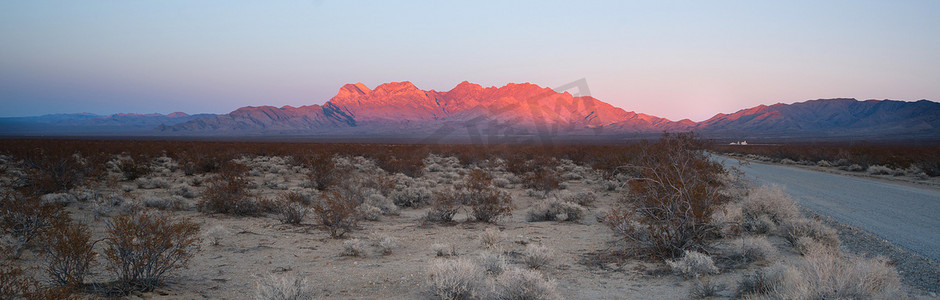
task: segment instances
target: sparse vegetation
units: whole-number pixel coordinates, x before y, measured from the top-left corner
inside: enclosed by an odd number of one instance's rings
[[[626,208],[614,210],[607,216],[607,222],[614,231],[624,237],[626,243],[634,249],[653,257],[664,258],[676,257],[686,250],[694,250],[703,248],[709,240],[716,238],[720,233],[720,228],[712,223],[710,219],[716,209],[729,200],[727,196],[721,192],[724,184],[719,178],[725,171],[721,164],[711,161],[702,150],[701,142],[697,140],[693,134],[665,134],[658,143],[644,145],[639,165],[632,167],[640,177],[628,181],[631,193],[624,204]]]
[[[897,291],[897,275],[886,260],[848,257],[838,251],[838,232],[816,220],[803,218],[792,199],[778,187],[748,188],[718,166],[704,161],[699,142],[691,135],[669,135],[656,143],[614,146],[556,145],[497,145],[493,146],[232,142],[55,140],[6,140],[0,146],[0,222],[4,228],[0,240],[0,299],[12,295],[23,298],[110,297],[132,294],[137,297],[220,298],[250,297],[252,283],[256,299],[308,299],[326,297],[481,299],[558,299],[591,296],[610,297],[596,285],[580,286],[584,276],[604,276],[635,264],[631,259],[651,259],[657,266],[641,262],[648,276],[635,277],[641,283],[651,277],[670,284],[651,286],[649,291],[673,298],[731,297],[723,284],[765,266],[741,282],[738,297],[777,298],[883,297]],[[845,161],[829,160],[823,163],[793,159],[794,164],[848,167]],[[427,290],[414,290],[415,276],[427,267]],[[863,164],[861,171],[898,170],[893,164]],[[27,152],[46,153],[32,157],[54,161],[29,165],[23,158]],[[193,255],[200,245],[196,233],[205,241],[205,254]],[[648,296],[619,288],[627,298]],[[52,170],[38,165],[67,166],[75,170]],[[62,175],[82,173],[80,180],[63,180]],[[679,276],[658,276],[670,266]],[[510,213],[523,209],[523,219]],[[784,249],[786,240],[797,250]],[[558,221],[550,223],[527,223],[523,221]]]
[[[257,280],[254,299],[259,300],[310,300],[315,299],[315,288],[310,284],[306,278],[297,276],[280,276],[270,275]]]
[[[167,215],[155,212],[145,212],[133,214],[124,214],[114,217],[108,224],[107,232],[108,236],[105,240],[106,246],[103,253],[108,262],[108,268],[115,276],[124,289],[148,291],[158,286],[167,275],[174,270],[185,266],[199,248],[197,235],[199,231],[199,225],[187,220],[174,221]]]
[[[706,254],[694,251],[685,251],[683,256],[679,259],[666,261],[672,271],[685,277],[690,277],[695,278],[711,274],[718,274],[719,270],[715,265],[711,257]]]

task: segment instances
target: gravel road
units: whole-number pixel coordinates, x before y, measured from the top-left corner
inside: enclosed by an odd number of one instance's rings
[[[856,226],[905,249],[919,254],[936,262],[940,262],[940,189],[932,187],[914,185],[870,178],[864,178],[827,173],[787,166],[752,163],[745,165],[742,169],[749,178],[760,184],[776,184],[784,187],[802,206],[852,226]],[[736,160],[718,156],[717,159],[725,161],[726,166],[739,166]]]

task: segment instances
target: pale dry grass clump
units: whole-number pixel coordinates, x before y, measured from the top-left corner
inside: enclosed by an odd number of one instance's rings
[[[389,236],[379,236],[377,235],[373,237],[373,246],[377,247],[380,251],[382,255],[391,255],[398,246],[398,241],[396,238]]]
[[[480,234],[480,239],[483,246],[487,248],[496,248],[502,239],[502,234],[499,229],[493,228],[488,228]]]
[[[486,272],[478,265],[469,259],[463,258],[456,259],[436,260],[432,261],[428,267],[428,279],[427,283],[430,293],[439,299],[480,299],[485,297],[487,293],[486,282]]]
[[[500,274],[507,268],[508,264],[505,257],[501,253],[490,251],[484,251],[479,254],[476,259],[478,264],[489,274]]]
[[[553,198],[545,201],[540,201],[533,206],[527,213],[527,220],[530,222],[547,221],[557,221],[561,222],[566,221],[573,222],[577,222],[583,219],[587,213],[587,210],[582,206],[576,203],[563,201],[556,198]]]
[[[315,287],[309,284],[306,278],[295,276],[279,276],[271,275],[263,278],[257,281],[255,290],[254,299],[259,300],[302,300],[315,299]]]
[[[841,243],[837,231],[817,220],[801,218],[787,221],[782,227],[783,237],[792,245],[796,247],[800,246],[800,239],[805,237],[810,238],[830,248],[838,248]],[[807,243],[805,241],[801,243]]]
[[[550,279],[546,279],[539,271],[517,268],[511,268],[496,277],[496,299],[519,300],[562,299],[556,288],[556,282]]]
[[[683,276],[684,277],[698,277],[710,274],[718,274],[719,270],[715,265],[713,260],[709,255],[698,252],[686,250],[681,258],[676,260],[666,260],[667,265],[671,268],[673,272]]]
[[[457,256],[457,250],[455,244],[441,243],[436,243],[431,245],[431,248],[435,255],[439,257],[444,257]]]
[[[690,289],[689,297],[692,299],[702,299],[710,297],[718,296],[720,292],[727,288],[727,286],[715,280],[710,276],[702,276],[702,277],[694,281]]]
[[[780,263],[764,269],[744,278],[740,283],[738,289],[739,296],[750,298],[794,299],[871,299],[897,294],[900,285],[897,272],[882,258],[871,259],[851,257],[843,257],[834,249],[820,246],[809,250],[800,261],[793,264]]]
[[[773,186],[763,186],[751,189],[741,205],[742,220],[741,221],[743,230],[756,233],[769,233],[775,230],[780,225],[789,220],[799,217],[799,209],[797,205],[781,187],[775,185]]]
[[[731,253],[732,258],[737,260],[745,264],[753,262],[767,262],[773,260],[779,253],[776,247],[771,244],[765,236],[746,236],[732,242]]]
[[[351,239],[343,242],[343,250],[340,255],[344,256],[361,257],[366,255],[365,243],[359,239]]]
[[[534,244],[528,244],[523,254],[523,262],[530,268],[534,269],[538,269],[543,268],[551,264],[551,262],[554,258],[554,251],[550,248],[546,246]]]

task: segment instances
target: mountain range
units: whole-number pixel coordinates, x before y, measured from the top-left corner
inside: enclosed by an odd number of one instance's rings
[[[421,90],[408,81],[384,83],[372,89],[361,83],[343,85],[336,95],[323,104],[297,107],[248,106],[223,115],[174,113],[167,115],[120,114],[105,116],[86,114],[49,115],[36,117],[0,118],[0,134],[21,136],[47,134],[74,135],[217,136],[269,136],[408,137],[439,141],[449,137],[521,137],[530,136],[591,137],[600,138],[649,135],[669,131],[695,131],[707,136],[730,138],[858,138],[903,137],[919,139],[940,139],[940,103],[924,100],[913,102],[886,100],[824,99],[787,104],[762,105],[727,114],[720,113],[702,123],[685,120],[675,121],[622,109],[589,96],[574,95],[528,83],[517,84],[511,83],[501,87],[485,87],[464,81],[449,91]]]

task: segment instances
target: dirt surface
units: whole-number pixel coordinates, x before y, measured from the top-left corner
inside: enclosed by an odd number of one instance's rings
[[[824,215],[830,216],[841,222],[864,229],[883,239],[935,261],[940,261],[940,218],[936,218],[940,210],[940,188],[881,180],[873,178],[853,177],[837,174],[820,172],[788,166],[752,162],[742,167],[743,171],[758,182],[764,184],[777,184],[782,186],[803,206]],[[726,165],[737,165],[737,160],[727,158]]]
[[[185,269],[179,270],[154,292],[132,294],[128,298],[167,299],[251,299],[258,281],[269,275],[296,276],[307,278],[319,297],[334,299],[430,299],[427,282],[427,267],[431,261],[451,258],[437,257],[432,245],[440,243],[455,245],[457,256],[473,258],[486,251],[503,253],[511,266],[525,268],[522,254],[529,243],[544,245],[554,250],[554,260],[539,272],[555,282],[561,299],[687,299],[694,280],[671,274],[663,262],[639,260],[623,255],[623,247],[610,229],[598,220],[618,202],[624,192],[619,181],[608,182],[590,168],[566,163],[558,168],[565,178],[564,187],[547,198],[591,191],[597,198],[580,222],[528,222],[525,213],[544,197],[521,186],[518,178],[498,168],[488,171],[496,178],[508,181],[499,189],[513,194],[513,214],[493,224],[469,221],[466,213],[459,214],[455,224],[428,223],[423,220],[428,208],[403,208],[399,215],[382,215],[375,221],[362,221],[359,227],[340,239],[333,239],[309,214],[301,225],[284,225],[272,215],[257,217],[237,217],[197,212],[193,208],[200,199],[204,175],[187,176],[172,168],[160,169],[144,181],[123,181],[118,184],[128,197],[119,205],[109,206],[93,200],[78,200],[67,204],[74,220],[91,225],[94,240],[105,237],[105,221],[122,210],[148,209],[147,198],[183,199],[184,205],[168,212],[179,218],[189,218],[201,225],[204,240],[200,250]],[[316,193],[305,184],[306,170],[299,166],[290,166],[282,158],[260,157],[245,162],[251,167],[252,189],[258,196],[272,198],[287,190]],[[394,176],[402,188],[423,188],[438,190],[461,182],[468,170],[451,159],[432,158],[424,175],[417,178]],[[720,249],[729,241],[718,241],[713,253],[721,272],[712,279],[724,286],[717,298],[734,298],[736,286],[742,277],[772,263],[734,264],[722,258]],[[359,257],[343,256],[343,243],[352,239],[360,239],[367,245],[365,255]],[[781,237],[768,237],[781,254],[776,260],[794,260],[800,257]],[[104,258],[100,257],[86,282],[105,283],[113,279],[104,266]],[[487,249],[479,236],[488,228],[500,229],[501,238],[496,247]],[[398,246],[385,256],[371,243],[385,237],[396,238]],[[28,250],[18,259],[23,266],[41,267],[42,257]],[[358,172],[375,172],[375,165],[353,159]],[[904,294],[919,298],[926,297],[924,292],[905,286]],[[149,186],[147,180],[164,180],[166,185]],[[37,268],[30,272],[39,279],[44,276]],[[96,250],[100,253],[104,243],[97,243]]]

